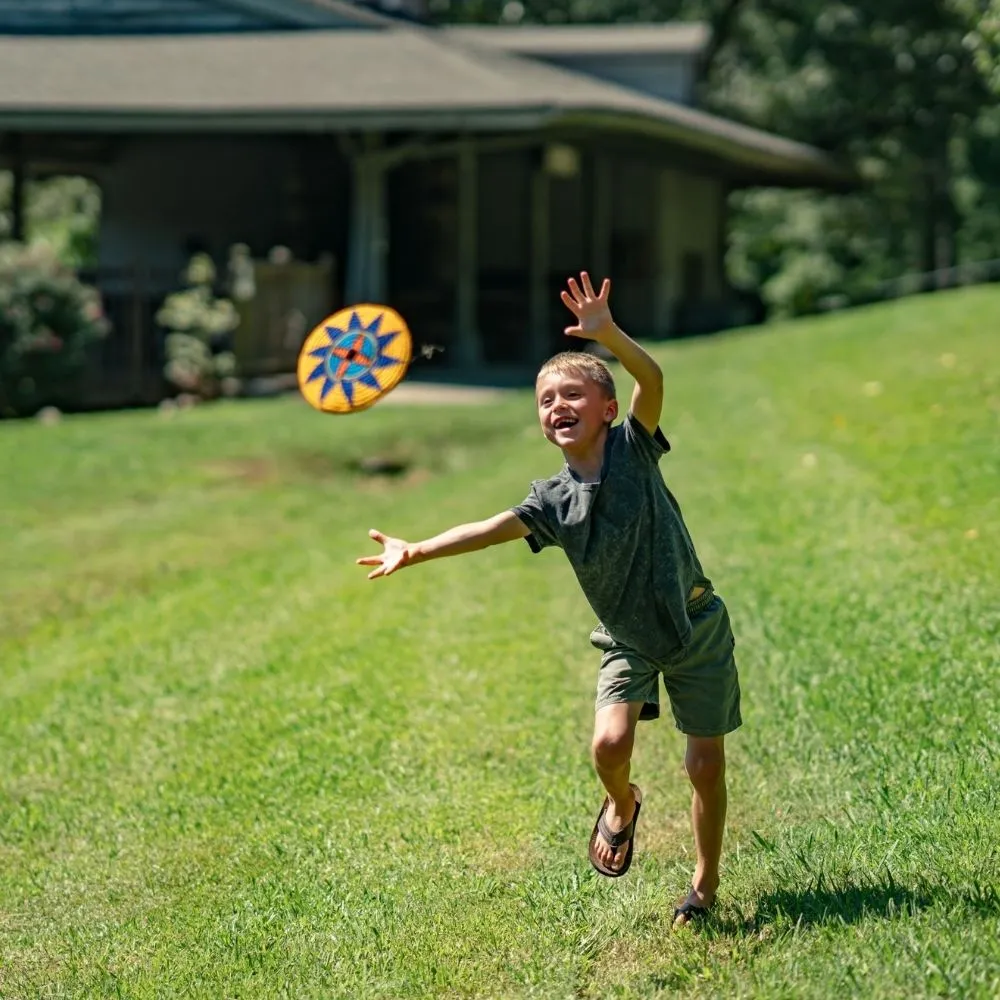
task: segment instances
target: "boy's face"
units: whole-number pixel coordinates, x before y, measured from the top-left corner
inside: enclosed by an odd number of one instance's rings
[[[536,388],[536,399],[540,423],[546,439],[569,453],[583,453],[593,446],[607,426],[617,417],[618,401],[609,398],[598,384],[583,374],[570,371],[565,373],[551,372],[539,379]]]

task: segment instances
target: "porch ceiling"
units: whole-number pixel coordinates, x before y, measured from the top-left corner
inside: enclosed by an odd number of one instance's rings
[[[0,38],[0,130],[127,133],[171,130],[254,131],[510,131],[565,127],[640,135],[702,153],[765,182],[831,187],[851,186],[856,180],[841,164],[817,149],[689,108],[534,60],[457,41],[453,33],[401,25],[378,31],[347,29],[296,33],[112,38]]]

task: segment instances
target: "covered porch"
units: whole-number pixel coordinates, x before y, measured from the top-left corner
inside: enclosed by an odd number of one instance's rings
[[[292,371],[300,340],[316,322],[341,305],[370,301],[394,305],[410,322],[416,343],[438,346],[434,371],[481,380],[524,371],[566,343],[557,292],[567,274],[584,268],[613,278],[616,314],[637,337],[662,337],[739,320],[723,271],[728,193],[746,185],[850,186],[854,179],[815,149],[563,69],[443,43],[427,32],[318,32],[289,39],[223,36],[190,40],[0,40],[0,77],[17,84],[0,103],[0,164],[13,169],[20,192],[27,176],[84,173],[100,185],[103,197],[99,267],[89,276],[105,294],[116,329],[102,359],[128,375],[127,397],[146,396],[160,360],[154,314],[194,251],[207,250],[222,269],[231,246],[244,243],[259,262],[275,247],[286,247],[300,268],[313,268],[308,301],[288,298],[292,270],[273,275],[269,303],[258,312],[252,346],[242,359],[246,373]],[[34,58],[60,64],[60,76],[42,79],[31,73]],[[282,301],[298,312],[291,324]],[[268,66],[266,81],[253,68]]]

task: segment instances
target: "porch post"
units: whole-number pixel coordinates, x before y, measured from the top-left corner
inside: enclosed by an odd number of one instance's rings
[[[549,178],[540,164],[534,168],[531,180],[530,219],[531,246],[530,263],[530,339],[531,362],[542,361],[549,352],[549,333],[550,307],[548,291],[548,275],[550,263],[550,201]]]
[[[729,201],[731,189],[727,181],[719,182],[718,225],[716,261],[717,288],[720,299],[727,298],[729,289],[726,266],[726,260],[729,242],[729,220],[730,214]]]
[[[456,353],[459,366],[466,369],[476,368],[482,361],[481,343],[478,328],[478,157],[475,145],[467,139],[462,145],[458,154],[458,224],[456,318]]]
[[[386,293],[386,259],[388,243],[385,166],[369,144],[369,149],[352,157],[352,198],[346,284],[346,297],[350,305],[366,301],[381,303]]]
[[[373,156],[370,168],[370,211],[372,222],[372,236],[370,244],[369,273],[369,298],[377,303],[384,303],[387,293],[387,263],[389,244],[389,232],[387,178],[387,172],[385,166]]]
[[[128,376],[131,398],[135,402],[144,402],[144,349],[146,337],[146,323],[144,307],[148,294],[147,268],[145,264],[138,264],[133,270],[133,281],[131,318],[132,322],[129,372]]]
[[[594,276],[611,276],[613,264],[610,258],[610,250],[613,210],[612,164],[608,157],[600,152],[594,152],[592,166],[593,173],[592,192],[591,264],[589,269]]]
[[[17,242],[23,242],[25,238],[25,201],[25,172],[24,138],[22,133],[13,133],[12,138],[12,225],[11,238]]]
[[[679,193],[676,173],[669,169],[662,169],[657,180],[656,268],[657,272],[655,298],[655,328],[657,335],[666,336],[673,332],[673,309],[677,293],[677,224],[679,220]]]

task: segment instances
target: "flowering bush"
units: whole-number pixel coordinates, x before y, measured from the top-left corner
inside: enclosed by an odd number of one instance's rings
[[[60,263],[53,251],[43,244],[29,247],[16,243],[0,244],[0,415],[21,415],[33,412],[46,405],[65,405],[72,401],[79,376],[83,373],[88,347],[107,333],[109,328],[96,290],[80,282],[74,272]]]
[[[192,258],[186,273],[187,289],[169,295],[155,318],[167,331],[165,342],[166,358],[165,375],[170,382],[182,390],[205,399],[215,398],[224,392],[234,392],[236,364],[229,337],[239,324],[238,312],[230,300],[215,297],[213,289],[217,272],[211,258],[203,253]]]

